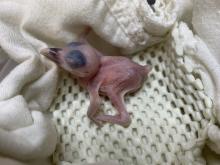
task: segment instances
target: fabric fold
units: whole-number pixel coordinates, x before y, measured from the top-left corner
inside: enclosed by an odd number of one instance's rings
[[[200,44],[198,48],[199,53],[201,58],[206,65],[208,72],[209,78],[205,77],[206,82],[203,84],[206,85],[206,91],[208,95],[212,98],[214,106],[213,113],[216,119],[216,125],[211,126],[208,131],[208,135],[209,139],[208,144],[211,149],[220,155],[220,145],[219,147],[220,139],[220,132],[219,128],[220,120],[220,77],[219,79],[220,71],[220,60],[219,55],[220,51],[219,46],[220,38],[219,40],[220,32],[220,11],[219,13],[220,5],[220,1],[216,0],[212,1],[199,0],[195,0],[194,3],[192,23],[194,29],[200,38]]]
[[[12,157],[21,160],[28,160],[46,158],[52,154],[56,145],[56,140],[57,140],[55,128],[48,117],[40,111],[45,111],[50,105],[56,89],[56,85],[58,77],[57,68],[56,66],[49,62],[42,62],[38,49],[46,45],[45,43],[30,37],[24,33],[24,29],[22,29],[22,23],[25,22],[25,16],[28,10],[28,6],[22,1],[0,1],[0,46],[4,52],[1,52],[0,57],[5,58],[10,61],[14,61],[15,65],[11,68],[7,68],[7,73],[1,77],[4,77],[0,83],[0,115],[1,113],[0,122],[0,153],[6,156]]]
[[[0,128],[5,130],[10,131],[20,128],[28,126],[34,123],[33,122],[31,115],[31,112],[28,110],[26,102],[22,96],[17,96],[15,97],[10,99],[6,101],[0,101],[0,108],[1,106],[0,115]]]
[[[34,123],[29,126],[17,129],[13,131],[8,131],[1,129],[0,130],[0,141],[2,141],[2,143],[0,143],[1,152],[5,155],[7,155],[17,159],[24,160],[30,160],[40,158],[45,158],[51,155],[51,154],[54,150],[56,142],[56,132],[55,128],[51,122],[42,113],[37,111],[34,111],[31,113],[32,115]]]

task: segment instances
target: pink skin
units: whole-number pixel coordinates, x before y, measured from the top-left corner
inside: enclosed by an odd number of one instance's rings
[[[56,63],[62,68],[67,71],[71,73],[73,76],[78,78],[81,85],[85,87],[88,91],[90,96],[90,105],[87,113],[89,118],[93,120],[96,124],[100,125],[104,122],[108,122],[121,125],[121,126],[126,127],[131,123],[130,115],[127,111],[124,102],[124,94],[137,91],[142,85],[144,81],[151,69],[151,66],[142,66],[132,61],[128,58],[120,56],[105,56],[100,52],[95,49],[91,46],[83,39],[78,42],[73,43],[63,48],[47,48],[42,50],[41,53]],[[118,114],[114,116],[103,114],[99,114],[98,112],[100,104],[100,98],[99,93],[108,96],[113,105],[117,110]],[[79,58],[80,55],[76,55],[76,53],[72,53],[71,58],[66,58],[70,52],[75,50],[80,51],[84,58]],[[70,64],[68,60],[74,61],[74,66]],[[78,58],[74,58],[75,54]]]

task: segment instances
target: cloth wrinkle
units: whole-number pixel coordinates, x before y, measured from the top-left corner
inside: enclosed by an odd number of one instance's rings
[[[111,10],[111,8],[106,1],[107,0],[103,0],[108,8],[109,10],[109,12],[114,19],[122,30],[128,39],[130,38],[128,36],[127,33],[123,27],[119,22],[117,18],[115,16]],[[132,40],[130,40],[133,44],[134,44]]]

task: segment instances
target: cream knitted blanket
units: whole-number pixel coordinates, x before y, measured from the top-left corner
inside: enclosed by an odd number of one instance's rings
[[[103,39],[112,45],[120,48],[122,52],[131,53],[136,52],[144,48],[160,42],[165,39],[166,34],[172,29],[174,24],[181,18],[186,22],[190,22],[191,1],[181,0],[158,0],[155,5],[156,12],[153,11],[146,1],[142,0],[133,0],[131,1],[123,0],[40,0],[0,0],[0,45],[2,49],[0,53],[0,151],[1,155],[0,164],[37,164],[50,163],[47,159],[54,151],[57,143],[57,133],[55,127],[51,121],[47,110],[50,106],[55,95],[58,79],[58,74],[57,67],[39,54],[40,49],[50,46],[61,46],[73,40],[77,40],[78,34],[80,34],[87,25],[91,26],[95,33]],[[220,120],[218,108],[219,99],[216,93],[219,88],[219,83],[217,75],[219,75],[219,68],[211,54],[218,54],[211,52],[202,41],[197,50],[201,56],[189,58],[189,63],[201,67],[204,72],[204,76],[208,81],[203,83],[207,90],[207,94],[213,99],[215,106],[215,117]],[[216,146],[220,140],[219,130],[214,124],[208,127],[209,143],[210,147],[217,152],[220,152],[219,146]],[[196,17],[200,10],[195,8],[194,19],[195,28],[199,24]],[[220,6],[216,0],[215,6],[218,10]],[[216,47],[209,46],[209,48],[217,51]],[[199,35],[203,33],[197,27]]]

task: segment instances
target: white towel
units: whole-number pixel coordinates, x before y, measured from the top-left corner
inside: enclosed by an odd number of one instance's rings
[[[220,49],[219,45],[220,41],[220,0],[205,1],[207,0],[195,0],[194,4],[195,3],[193,11],[193,17],[192,21],[194,29],[206,44],[207,46],[206,48],[201,46],[200,53],[202,55],[200,58],[204,63],[207,69],[207,73],[205,78],[206,82],[203,84],[206,85],[206,90],[209,95],[213,100],[214,104],[214,110],[213,114],[215,115],[219,126],[220,120],[220,76],[219,78],[220,72]],[[218,126],[213,125],[209,128],[208,133],[209,139],[208,144],[211,149],[220,155],[220,130]],[[208,164],[219,164],[220,159],[218,155],[211,153],[208,149],[205,154],[211,156],[207,157],[208,159]],[[206,52],[208,48],[211,53]]]

